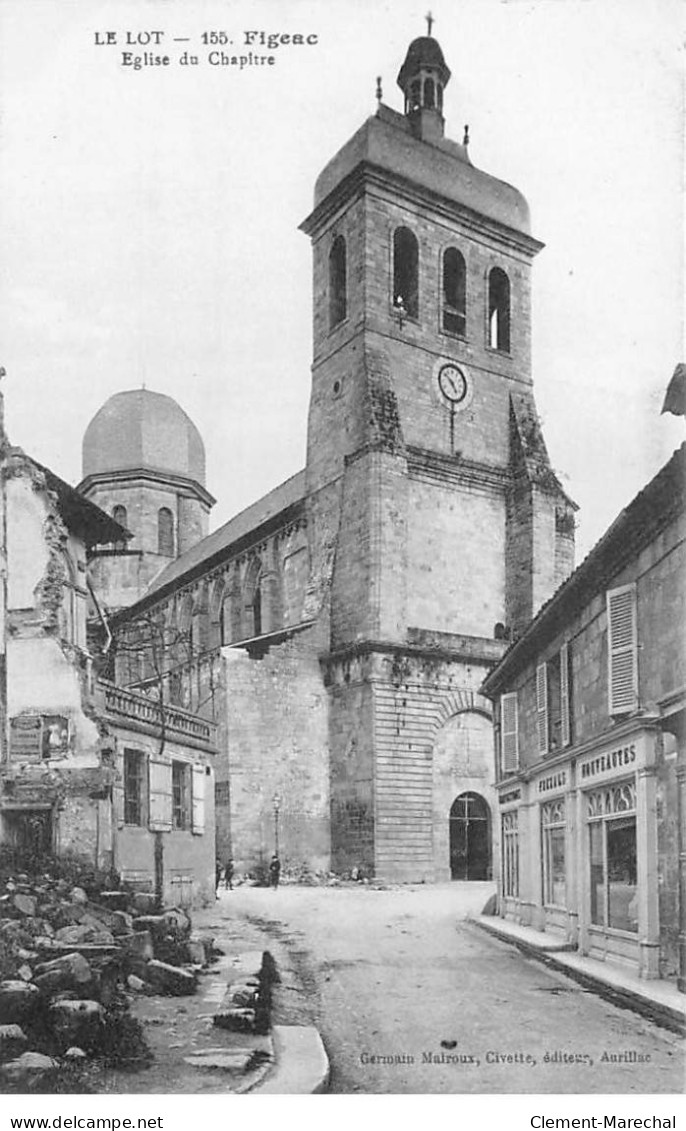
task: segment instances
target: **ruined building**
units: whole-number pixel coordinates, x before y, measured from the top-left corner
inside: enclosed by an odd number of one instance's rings
[[[129,534],[122,525],[20,449],[9,445],[3,432],[0,437],[0,559],[3,563],[0,597],[0,852],[12,868],[48,867],[50,856],[72,857],[106,873],[116,872],[131,886],[156,892],[164,901],[185,905],[214,897],[214,786],[215,728],[211,722],[97,678],[95,659],[87,641],[87,611],[100,615],[100,602],[88,578],[88,559],[101,546],[125,544]]]
[[[437,40],[428,36],[412,41],[398,77],[404,108],[399,112],[379,101],[378,109],[326,165],[315,184],[313,208],[300,227],[312,240],[314,284],[312,383],[305,468],[212,534],[202,538],[202,517],[210,503],[192,446],[157,444],[172,411],[166,399],[141,389],[110,400],[85,434],[83,492],[116,516],[125,509],[134,538],[126,552],[114,547],[97,561],[98,576],[115,609],[137,593],[156,552],[160,568],[141,597],[114,618],[120,680],[143,690],[157,679],[154,659],[131,667],[131,644],[142,630],[166,641],[164,683],[169,698],[218,722],[217,820],[220,854],[233,853],[238,870],[255,867],[278,843],[286,865],[363,872],[396,881],[486,878],[492,873],[493,753],[491,703],[478,692],[485,674],[573,567],[574,509],[550,466],[535,408],[531,372],[531,268],[542,245],[531,235],[528,205],[518,190],[473,166],[465,142],[446,138],[442,100],[451,75]],[[169,509],[176,538],[162,554],[162,509]],[[123,417],[130,421],[136,450],[117,446]],[[180,536],[187,523],[197,541],[191,547]]]

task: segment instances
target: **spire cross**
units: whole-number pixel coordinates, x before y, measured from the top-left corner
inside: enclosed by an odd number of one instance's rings
[[[381,102],[383,97],[382,85],[382,81],[381,76],[377,76],[376,83],[376,97],[378,102]]]
[[[432,27],[434,22],[434,18],[430,10],[426,15],[425,18],[427,22],[428,36],[431,37],[432,31]]]

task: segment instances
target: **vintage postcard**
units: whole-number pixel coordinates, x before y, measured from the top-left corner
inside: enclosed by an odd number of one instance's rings
[[[227,1094],[517,1096],[524,1127],[564,1127],[571,1096],[606,1097],[582,1126],[673,1127],[682,1083],[686,978],[684,594],[683,88],[680,4],[568,0],[470,0],[429,10],[409,2],[0,0],[0,394],[0,1090],[50,1127],[90,1127],[106,1096],[131,1126],[164,1127],[191,1097],[212,1097],[215,1119]]]

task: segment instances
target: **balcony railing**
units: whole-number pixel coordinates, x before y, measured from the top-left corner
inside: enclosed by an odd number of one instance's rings
[[[102,698],[105,711],[109,715],[145,723],[158,729],[164,727],[166,731],[210,745],[216,745],[216,725],[178,707],[167,704],[163,705],[146,696],[115,685],[100,679],[97,684],[98,697]]]

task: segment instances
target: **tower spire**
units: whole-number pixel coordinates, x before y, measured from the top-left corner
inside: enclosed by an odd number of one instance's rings
[[[412,41],[397,80],[405,99],[405,114],[410,120],[414,132],[425,140],[436,140],[444,135],[443,93],[451,75],[438,41],[431,36],[434,19],[430,11],[425,17],[429,35],[420,37]]]

